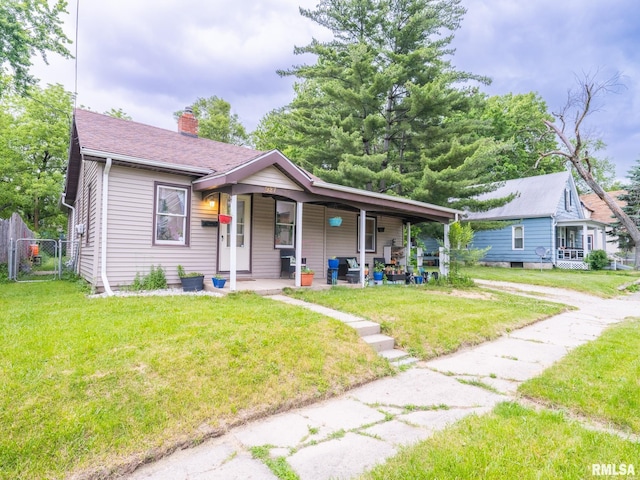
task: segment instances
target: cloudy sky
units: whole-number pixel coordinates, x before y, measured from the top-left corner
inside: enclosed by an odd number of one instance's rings
[[[262,116],[272,109],[285,105],[292,99],[292,79],[279,77],[275,72],[305,60],[292,54],[294,46],[306,45],[313,38],[327,38],[327,33],[300,15],[297,7],[314,8],[316,0],[112,0],[106,1],[80,0],[77,44],[70,46],[73,52],[77,47],[77,90],[74,86],[75,61],[50,57],[50,66],[36,65],[32,72],[45,83],[62,83],[69,91],[78,91],[77,103],[99,112],[121,108],[136,121],[175,130],[172,114],[200,97],[218,96],[228,101],[248,130],[253,130]],[[559,110],[565,103],[568,90],[576,86],[576,77],[598,72],[598,78],[604,81],[619,73],[624,87],[619,93],[603,97],[596,112],[589,118],[589,132],[609,145],[604,153],[616,166],[618,178],[622,178],[640,156],[640,12],[635,0],[461,0],[468,11],[454,41],[456,52],[452,60],[458,69],[490,77],[494,83],[482,90],[491,95],[537,92],[545,99],[551,112]],[[70,0],[64,30],[75,41],[76,0]]]

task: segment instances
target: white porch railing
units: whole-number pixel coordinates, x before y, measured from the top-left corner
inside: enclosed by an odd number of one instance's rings
[[[557,260],[565,260],[584,261],[584,249],[568,248],[559,248],[557,254]]]

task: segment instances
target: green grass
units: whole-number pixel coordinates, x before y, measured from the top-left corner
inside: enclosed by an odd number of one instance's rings
[[[504,403],[497,406],[492,413],[481,417],[471,416],[436,434],[428,440],[407,448],[387,462],[361,477],[368,480],[473,479],[571,479],[592,478],[592,464],[599,463],[634,465],[637,470],[640,466],[640,444],[623,440],[616,436],[585,429],[575,422],[568,420],[560,413],[547,411],[535,412],[513,403]]]
[[[606,298],[610,298],[622,294],[619,288],[636,281],[640,280],[640,272],[634,271],[578,271],[559,269],[546,270],[532,269],[517,269],[477,266],[472,268],[466,267],[461,271],[470,277],[479,279],[512,282],[569,289]]]
[[[354,330],[333,319],[250,294],[238,294],[222,298],[202,296],[85,298],[76,285],[60,281],[31,284],[4,284],[0,290],[0,457],[0,479],[62,478],[79,471],[113,465],[173,446],[176,442],[195,441],[223,426],[345,390],[351,386],[391,373],[389,365],[358,339]]]
[[[434,289],[421,287],[388,285],[362,289],[335,287],[329,290],[292,290],[289,294],[298,298],[368,318],[381,324],[384,332],[394,338],[400,347],[423,359],[430,358],[455,351],[463,346],[477,344],[497,337],[506,332],[558,313],[567,307],[561,305],[504,293],[491,293],[481,289],[455,290]]]
[[[636,433],[640,433],[640,319],[634,319],[612,327],[605,331],[598,339],[577,348],[541,375],[521,385],[518,390],[522,395],[539,400],[554,406],[567,407],[581,414],[609,422]]]

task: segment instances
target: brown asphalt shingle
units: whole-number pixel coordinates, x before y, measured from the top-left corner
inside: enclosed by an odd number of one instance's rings
[[[76,108],[75,115],[80,147],[142,159],[169,163],[178,165],[208,168],[218,173],[225,172],[263,154],[262,152],[245,147],[223,143],[203,138],[196,138],[168,130]]]
[[[605,223],[610,223],[614,222],[613,214],[609,208],[594,192],[590,194],[579,195],[581,200],[591,211],[592,209],[591,219]],[[619,200],[618,196],[627,192],[624,190],[610,191],[608,193],[616,202],[621,207],[626,206],[626,202]]]

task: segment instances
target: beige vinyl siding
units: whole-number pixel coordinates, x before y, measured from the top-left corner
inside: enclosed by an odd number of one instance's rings
[[[303,204],[303,225],[302,256],[307,260],[307,266],[313,270],[317,277],[326,278],[326,272],[327,266],[324,246],[325,226],[326,222],[325,212],[326,208],[321,206],[309,204]]]
[[[242,180],[242,184],[265,186],[284,189],[301,191],[302,189],[299,185],[294,182],[275,167],[270,166]]]
[[[323,224],[327,224],[326,231],[327,246],[326,251],[327,258],[334,256],[342,257],[349,256],[359,259],[357,230],[359,229],[357,225],[359,213],[340,211],[341,210],[327,209],[327,219]],[[378,217],[374,215],[366,215],[376,217],[377,221],[376,228],[384,227],[384,232],[376,232],[376,252],[366,252],[365,258],[365,262],[371,266],[374,257],[383,257],[383,246],[392,244],[394,238],[396,245],[403,245],[402,220],[391,217]],[[328,226],[328,218],[338,216],[343,219],[342,223],[340,227],[332,227]]]
[[[155,182],[179,185],[191,190],[191,179],[187,177],[115,166],[111,169],[109,184],[107,274],[112,287],[117,288],[132,284],[136,273],[147,274],[152,266],[161,266],[164,270],[169,284],[178,285],[177,265],[181,264],[187,272],[198,271],[209,277],[215,275],[216,263],[217,227],[202,227],[201,220],[214,218],[199,192],[191,192],[189,246],[153,245],[154,205]]]
[[[78,195],[76,201],[76,225],[81,224],[85,224],[85,235],[81,238],[72,232],[73,238],[77,238],[80,242],[79,268],[81,276],[96,286],[97,256],[97,246],[96,237],[99,233],[98,211],[100,199],[100,187],[99,176],[102,170],[97,162],[89,161],[83,161],[78,190]],[[88,201],[88,196],[89,186],[91,186],[91,201]],[[89,219],[89,225],[86,224]],[[91,209],[89,212],[89,205]]]

